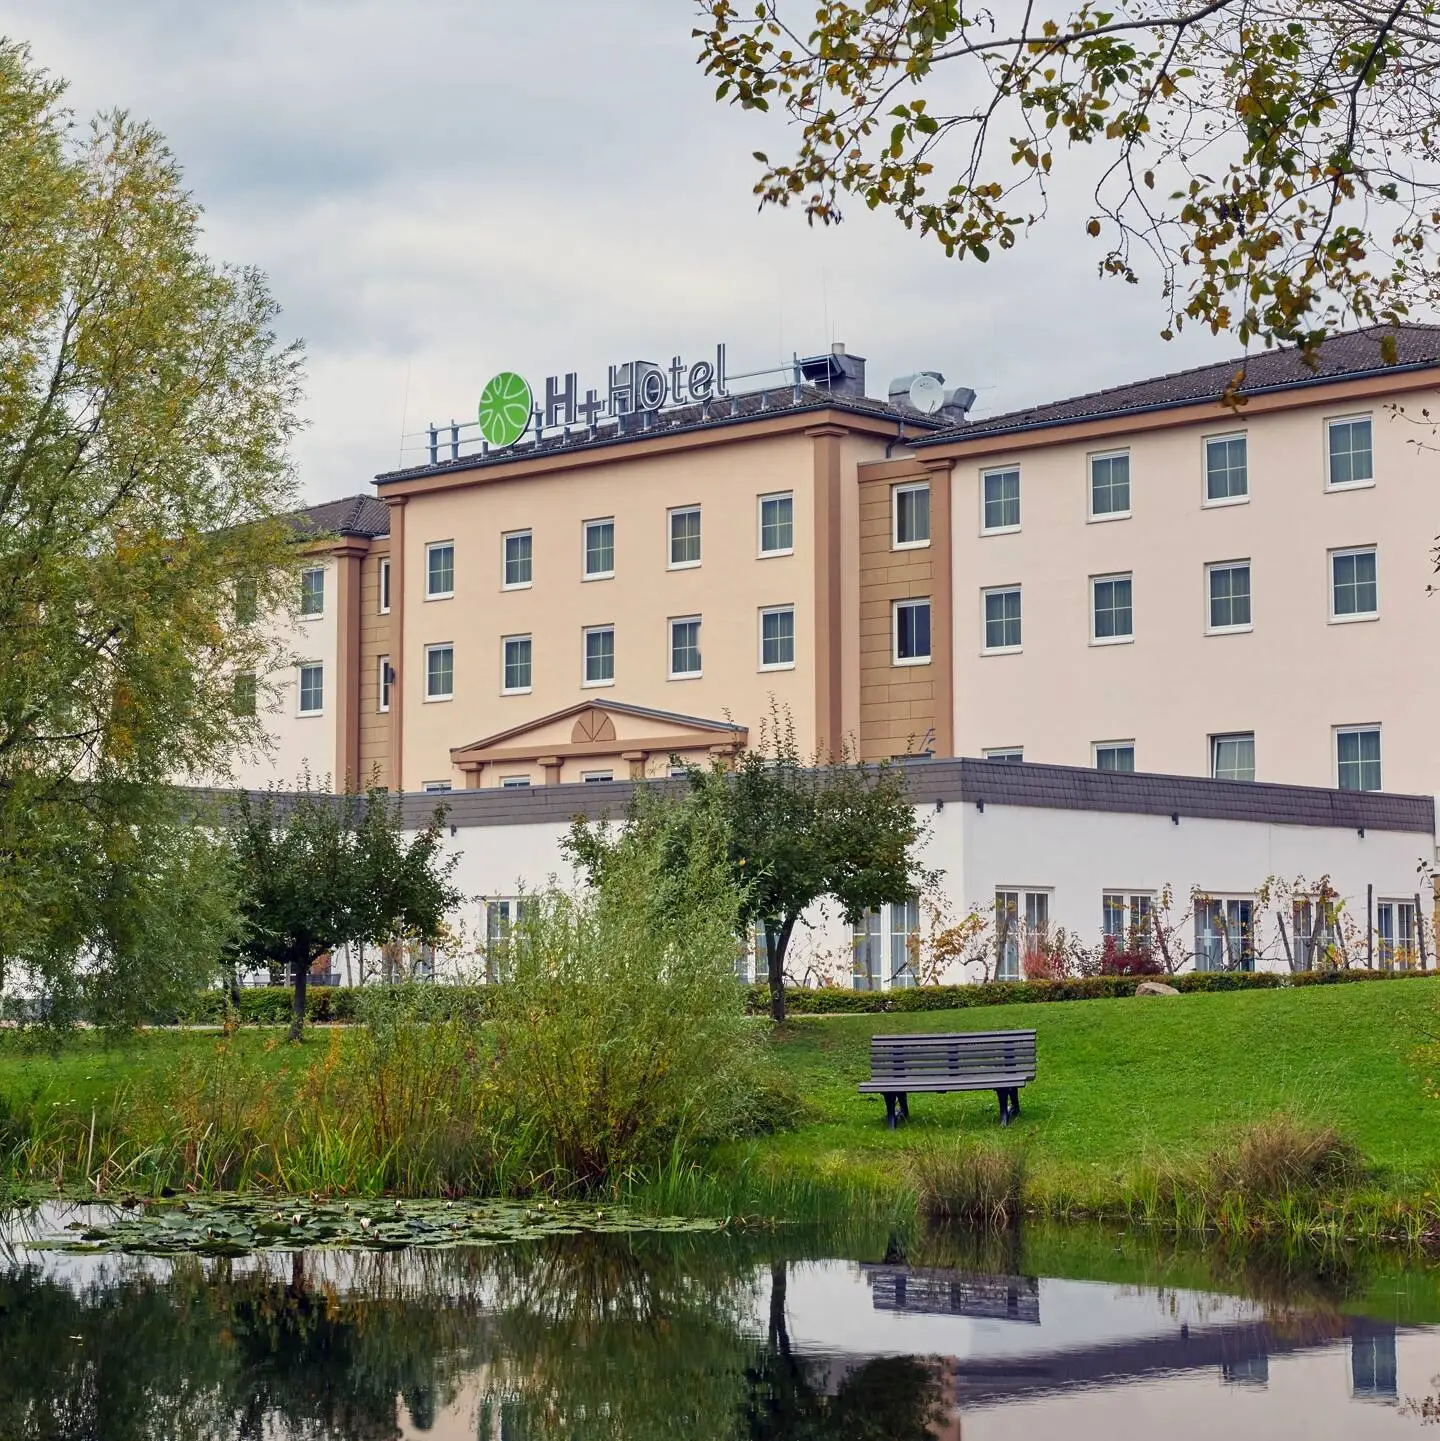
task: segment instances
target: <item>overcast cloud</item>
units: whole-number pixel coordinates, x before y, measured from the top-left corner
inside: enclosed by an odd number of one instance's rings
[[[799,213],[755,211],[753,149],[782,149],[778,123],[719,107],[695,62],[690,0],[28,0],[0,0],[0,33],[30,42],[37,61],[71,81],[70,101],[81,115],[116,105],[153,121],[168,137],[207,216],[207,241],[215,258],[258,265],[270,275],[287,335],[303,336],[308,352],[307,430],[295,448],[301,483],[311,502],[359,491],[401,459],[401,432],[472,415],[483,383],[502,367],[536,379],[572,368],[598,388],[611,361],[701,354],[724,339],[735,370],[757,369],[840,341],[869,360],[869,392],[883,395],[890,376],[927,367],[978,390],[977,416],[1222,357],[1236,345],[1196,335],[1165,345],[1158,289],[1099,280],[1081,229],[1086,212],[1079,186],[1044,229],[986,267],[946,260],[933,243],[859,207],[834,231],[809,229]]]

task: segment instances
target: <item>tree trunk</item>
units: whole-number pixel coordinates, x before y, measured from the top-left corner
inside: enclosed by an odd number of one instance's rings
[[[784,960],[796,919],[792,914],[784,919],[777,934],[768,923],[764,923],[764,932],[766,944],[772,1020],[782,1024],[786,1018],[786,1001],[784,981]]]
[[[293,1016],[288,1039],[296,1043],[302,1039],[306,1010],[306,999],[309,971],[311,962],[307,954],[295,956],[292,962],[294,997]]]

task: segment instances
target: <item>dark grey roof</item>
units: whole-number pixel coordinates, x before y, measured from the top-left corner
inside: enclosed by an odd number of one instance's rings
[[[979,420],[915,441],[918,446],[950,442],[976,436],[1013,433],[1218,400],[1241,372],[1244,376],[1237,393],[1248,396],[1387,372],[1399,373],[1435,367],[1440,361],[1440,325],[1375,326],[1338,334],[1320,344],[1313,364],[1307,362],[1298,348],[1279,349],[1174,373]],[[1382,340],[1389,335],[1396,341],[1396,361],[1386,365],[1381,352]]]
[[[389,507],[373,495],[361,494],[313,506],[293,513],[291,520],[301,532],[328,535],[378,537],[390,534]]]
[[[915,410],[868,397],[840,395],[820,387],[804,384],[737,395],[726,399],[649,414],[649,425],[641,413],[626,417],[625,428],[612,421],[598,425],[592,436],[584,426],[572,427],[569,440],[559,428],[539,441],[523,441],[507,448],[379,474],[375,482],[380,485],[413,478],[498,465],[562,452],[566,453],[749,422],[781,414],[800,414],[829,410],[899,422],[914,432],[932,432],[949,423]]]
[[[966,758],[909,762],[905,770],[916,803],[957,802],[1101,812],[1205,818],[1300,826],[1435,834],[1434,797],[1215,780],[1202,777],[1099,772],[1094,769]],[[459,826],[563,823],[576,815],[623,817],[635,785],[629,781],[607,783],[460,790],[443,797],[450,806],[449,823]],[[419,794],[406,796],[407,817],[430,815],[437,797]],[[650,783],[683,787],[684,781]]]

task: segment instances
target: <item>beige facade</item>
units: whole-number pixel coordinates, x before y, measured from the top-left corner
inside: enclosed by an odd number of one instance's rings
[[[1415,444],[1429,435],[1409,420],[1438,399],[1433,371],[1317,384],[1257,397],[1235,411],[1213,401],[1141,414],[965,437],[920,450],[953,461],[955,751],[967,755],[1023,750],[1024,760],[1093,766],[1099,748],[1129,747],[1139,771],[1208,774],[1216,767],[1218,738],[1253,737],[1253,779],[1321,786],[1355,780],[1340,773],[1341,737],[1378,732],[1379,768],[1364,777],[1392,791],[1433,793],[1440,789],[1432,722],[1440,687],[1428,658],[1440,636],[1440,611],[1426,590],[1432,577],[1436,457]],[[1330,477],[1331,426],[1368,421],[1371,475],[1347,484]],[[1096,582],[1128,577],[1132,612],[1129,636],[1098,636]],[[1018,474],[1019,512],[1016,524],[986,524],[986,476]],[[1219,442],[1234,438],[1243,461],[1243,494],[1216,496],[1210,469],[1225,469]],[[1106,514],[1108,471],[1092,477],[1095,458],[1125,457],[1129,501]],[[988,597],[1019,590],[1019,637],[986,626]],[[1346,615],[1356,593],[1347,555],[1361,556],[1363,599]],[[1246,604],[1231,605],[1227,593],[1243,581]]]

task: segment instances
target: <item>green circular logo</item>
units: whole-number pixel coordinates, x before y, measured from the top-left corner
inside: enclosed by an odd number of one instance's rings
[[[478,420],[481,434],[489,444],[499,447],[511,446],[522,437],[529,425],[532,411],[532,394],[528,383],[520,376],[511,372],[502,372],[491,379],[483,391],[478,408]]]

